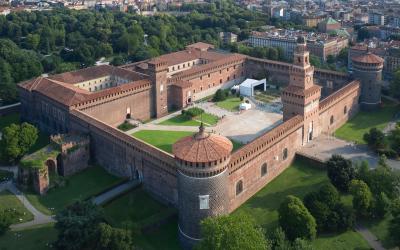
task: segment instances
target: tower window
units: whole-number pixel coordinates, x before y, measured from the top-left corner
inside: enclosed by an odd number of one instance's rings
[[[288,155],[288,150],[286,147],[283,151],[283,154],[282,159],[285,160],[287,159]]]
[[[209,195],[199,195],[199,209],[209,209]]]
[[[333,114],[330,118],[330,124],[331,126],[334,122],[334,119]]]
[[[263,163],[261,167],[261,177],[265,176],[267,173],[267,163]]]
[[[343,113],[344,111],[344,114],[347,114],[347,106],[345,106],[344,109]]]
[[[241,180],[237,182],[236,185],[236,195],[240,195],[238,194],[242,193],[243,189],[243,181]]]

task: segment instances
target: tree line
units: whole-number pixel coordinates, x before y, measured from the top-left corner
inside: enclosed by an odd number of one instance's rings
[[[55,9],[50,11],[32,12],[14,12],[6,16],[0,16],[0,81],[0,98],[6,103],[11,103],[17,100],[15,84],[21,81],[35,77],[43,73],[60,73],[93,65],[99,58],[104,57],[109,60],[116,66],[128,62],[137,61],[183,49],[186,45],[200,41],[211,43],[218,47],[221,43],[218,32],[227,31],[239,34],[240,39],[246,38],[250,32],[267,23],[267,18],[261,13],[255,13],[235,5],[228,0],[191,7],[190,14],[175,17],[171,15],[141,16],[134,13],[125,13],[117,11],[101,10],[83,10],[79,11],[63,9]]]

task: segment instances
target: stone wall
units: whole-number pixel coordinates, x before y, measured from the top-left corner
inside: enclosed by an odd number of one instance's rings
[[[144,121],[150,119],[154,111],[154,102],[151,88],[144,88],[141,92],[132,93],[131,95],[123,96],[117,99],[105,100],[94,105],[87,107],[82,108],[83,111],[89,115],[101,120],[110,125],[117,126],[121,124],[127,118],[127,114],[130,112],[132,120],[133,119]]]
[[[296,116],[264,134],[264,135],[251,142],[232,154],[231,160],[229,166],[230,173],[229,182],[230,211],[234,210],[242,204],[287,168],[292,162],[295,156],[296,151],[302,144],[302,132],[303,124],[301,116]],[[236,194],[236,184],[242,180],[243,190],[240,194]],[[262,168],[265,163],[268,171],[262,175]]]
[[[173,156],[158,149],[140,140],[128,135],[105,123],[78,110],[71,110],[71,122],[70,127],[72,131],[77,131],[89,134],[91,141],[91,158],[113,175],[135,179],[139,179],[143,182],[144,188],[161,201],[165,203],[177,205],[177,172]]]
[[[352,82],[332,94],[320,102],[319,110],[320,110],[319,120],[319,124],[321,133],[332,134],[333,132],[344,124],[359,111],[359,99],[361,90],[359,81],[352,81]]]

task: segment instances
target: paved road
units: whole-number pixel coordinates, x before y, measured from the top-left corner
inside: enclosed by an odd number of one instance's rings
[[[127,182],[120,185],[106,192],[101,194],[93,199],[93,202],[97,205],[101,205],[109,201],[125,192],[134,188],[138,186],[141,182],[138,180],[133,180],[128,182]]]
[[[27,199],[22,192],[17,189],[13,182],[10,181],[1,185],[0,186],[0,192],[2,189],[7,189],[11,192],[21,201],[28,211],[32,213],[34,217],[35,218],[31,221],[23,223],[11,225],[11,229],[21,229],[26,228],[37,225],[46,224],[50,223],[55,221],[52,216],[49,216],[42,213],[35,208]]]

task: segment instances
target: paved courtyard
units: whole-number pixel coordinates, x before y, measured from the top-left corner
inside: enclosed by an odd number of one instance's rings
[[[245,111],[231,112],[221,108],[210,102],[205,102],[195,105],[205,110],[205,112],[215,115],[221,118],[219,122],[215,126],[207,127],[207,131],[222,135],[234,140],[245,144],[253,140],[269,130],[282,123],[282,114],[256,108],[253,104],[252,109]],[[181,131],[191,131],[195,132],[198,131],[198,127],[188,126],[181,126],[159,125],[160,122],[180,114],[181,112],[179,111],[162,118],[158,119],[146,124],[142,124],[138,127],[126,132],[128,135],[140,130],[158,130]]]
[[[336,138],[332,136],[325,135],[321,135],[305,146],[301,148],[300,152],[301,154],[311,156],[324,161],[328,160],[333,154],[339,154],[343,156],[348,159],[352,160],[353,162],[368,161],[371,167],[377,166],[379,156],[368,148],[366,145],[359,145]],[[400,170],[400,161],[388,160],[388,164],[392,167]]]

